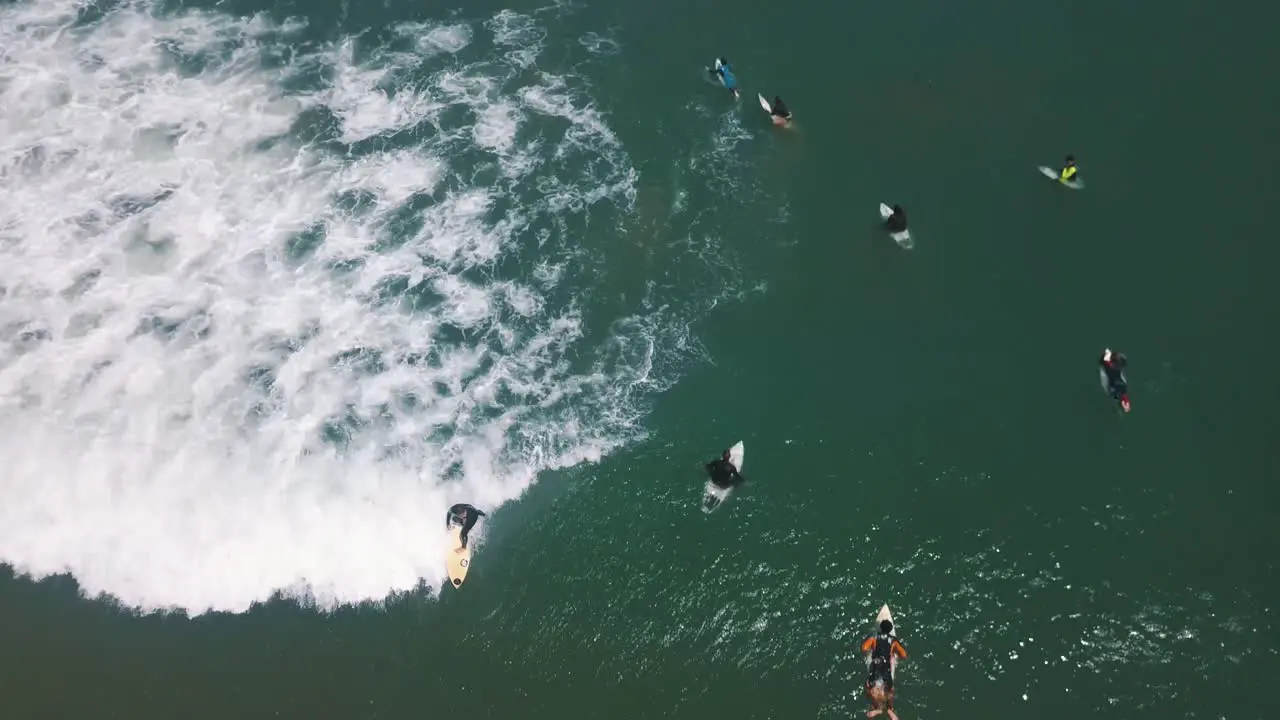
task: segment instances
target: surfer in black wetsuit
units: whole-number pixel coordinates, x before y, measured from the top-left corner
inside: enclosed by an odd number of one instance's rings
[[[907,230],[907,216],[904,209],[900,205],[896,204],[892,208],[892,214],[886,219],[885,224],[889,232],[896,233],[902,232]]]
[[[1105,375],[1109,393],[1120,405],[1124,412],[1129,412],[1131,407],[1127,392],[1127,381],[1124,374],[1124,370],[1127,365],[1127,359],[1123,353],[1113,353],[1108,347],[1100,359],[1100,364]]]
[[[869,673],[866,682],[865,691],[875,707],[866,714],[869,719],[886,710],[892,720],[898,720],[893,708],[894,694],[893,666],[892,662],[895,655],[901,659],[907,658],[907,651],[900,641],[893,635],[893,623],[887,619],[880,622],[880,632],[865,639],[861,646],[862,653],[870,653]]]
[[[446,530],[461,524],[460,541],[463,548],[467,546],[468,533],[485,513],[468,504],[459,503],[451,507],[446,514]]]
[[[774,96],[770,114],[775,125],[782,126],[789,126],[792,115],[784,103],[780,96]]]
[[[729,488],[746,481],[744,477],[740,474],[732,462],[730,450],[725,449],[720,459],[707,463],[706,468],[712,483],[720,488]]]

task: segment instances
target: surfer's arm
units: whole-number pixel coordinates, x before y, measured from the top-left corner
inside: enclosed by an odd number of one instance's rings
[[[861,644],[860,648],[862,653],[869,653],[874,649],[876,640],[875,637],[867,637]]]
[[[904,659],[907,658],[908,654],[901,642],[895,639],[892,644],[892,652],[900,658]]]
[[[745,478],[740,472],[735,471],[732,476],[735,484],[743,483],[747,482]]]

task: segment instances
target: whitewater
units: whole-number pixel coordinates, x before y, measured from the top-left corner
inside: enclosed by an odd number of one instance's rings
[[[0,8],[0,561],[34,578],[69,572],[84,592],[139,610],[242,611],[279,593],[321,608],[380,600],[404,591],[438,592],[443,577],[439,533],[447,506],[466,501],[490,511],[520,496],[543,471],[591,462],[642,436],[647,401],[671,385],[700,352],[690,329],[699,312],[662,296],[657,285],[605,313],[593,305],[606,238],[634,206],[638,172],[581,77],[538,68],[547,18],[505,11],[489,18],[399,24],[374,37],[315,38],[304,23],[120,2],[107,10],[64,0],[39,0]],[[591,34],[583,48],[612,53],[611,40]]]

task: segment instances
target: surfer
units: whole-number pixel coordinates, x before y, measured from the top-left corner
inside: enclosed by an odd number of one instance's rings
[[[875,706],[866,716],[874,717],[882,712],[882,704],[892,720],[898,720],[893,708],[894,695],[893,664],[894,655],[904,660],[907,656],[907,651],[900,641],[892,634],[894,627],[891,620],[885,619],[880,624],[880,632],[865,639],[860,647],[863,654],[870,653],[869,673],[866,682],[866,693]],[[877,702],[877,697],[883,698],[883,702]]]
[[[907,215],[901,205],[895,204],[892,208],[892,214],[886,219],[885,223],[888,230],[893,233],[903,232],[907,230]]]
[[[1124,374],[1124,370],[1127,365],[1127,359],[1123,353],[1113,353],[1108,347],[1100,359],[1100,364],[1105,375],[1108,389],[1112,398],[1119,402],[1122,409],[1126,412],[1130,412],[1130,403],[1127,393],[1127,381]]]
[[[792,118],[792,114],[786,106],[780,96],[775,96],[770,110],[770,114],[773,122],[776,126],[788,127]]]
[[[722,57],[717,59],[715,67],[709,69],[709,73],[713,76],[718,77],[724,86],[731,91],[736,99],[739,95],[739,90],[736,83],[736,79],[726,58]]]
[[[730,450],[725,449],[720,459],[707,463],[706,468],[712,483],[718,487],[723,489],[732,487],[740,483],[745,482],[745,478],[740,474],[730,459]]]
[[[1078,171],[1074,157],[1068,154],[1065,159],[1065,165],[1060,169],[1059,180],[1063,183],[1068,183],[1074,180]]]
[[[452,506],[448,511],[446,517],[446,530],[456,525],[460,525],[462,529],[459,536],[462,548],[466,548],[469,531],[474,527],[480,517],[486,516],[483,512],[468,504],[460,503]]]

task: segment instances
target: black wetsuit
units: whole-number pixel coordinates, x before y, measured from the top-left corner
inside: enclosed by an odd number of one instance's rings
[[[889,231],[895,233],[907,230],[907,216],[905,212],[900,206],[895,205],[892,213],[886,221],[886,226]]]
[[[901,646],[900,642],[891,635],[880,633],[874,636],[875,643],[871,654],[869,671],[867,681],[868,688],[880,681],[886,693],[892,692],[894,685],[892,667],[892,658],[895,643]]]
[[[446,515],[446,530],[456,525],[461,525],[460,541],[463,547],[467,546],[468,533],[485,513],[468,504],[459,503],[451,507]]]
[[[1127,359],[1122,353],[1113,353],[1109,363],[1100,358],[1100,365],[1105,373],[1110,394],[1117,401],[1127,394],[1127,382],[1123,373],[1127,363]]]
[[[734,465],[730,461],[723,459],[719,459],[711,462],[707,463],[706,468],[712,483],[718,487],[723,488],[728,488],[745,481],[745,478],[739,473]]]
[[[775,96],[771,111],[772,115],[788,120],[791,118],[791,114],[782,100],[779,96]]]

